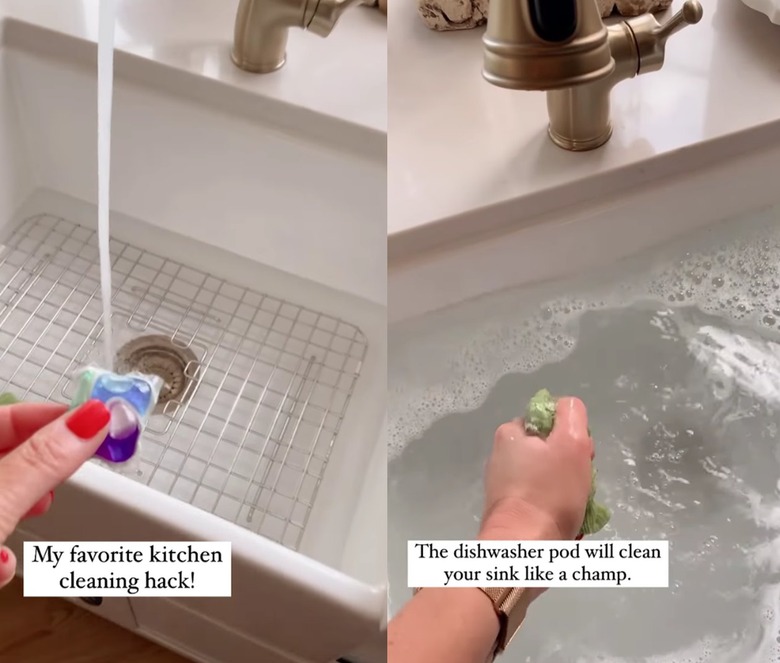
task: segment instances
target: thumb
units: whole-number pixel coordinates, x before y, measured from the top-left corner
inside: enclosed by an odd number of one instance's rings
[[[101,401],[91,400],[42,428],[0,460],[0,542],[5,541],[25,514],[43,497],[73,474],[88,460],[92,457],[107,435],[110,413]]]

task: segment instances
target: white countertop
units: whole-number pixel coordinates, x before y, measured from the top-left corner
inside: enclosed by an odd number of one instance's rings
[[[736,0],[703,0],[704,19],[670,38],[663,70],[621,82],[612,93],[614,134],[608,145],[588,153],[570,153],[554,146],[546,135],[547,118],[545,93],[502,90],[482,80],[481,29],[438,34],[425,28],[412,1],[390,2],[389,61],[388,236],[391,261],[407,259],[418,251],[536,217],[550,211],[673,172],[696,167],[727,151],[780,138],[780,27]],[[673,9],[681,7],[681,0],[674,0]],[[707,148],[699,150],[685,149],[695,145]],[[740,140],[715,141],[730,136]]]
[[[238,69],[229,59],[238,0],[118,0],[116,46],[118,50],[151,59],[173,68],[200,75],[261,96],[384,133],[387,129],[387,93],[386,18],[377,11],[362,6],[346,11],[328,38],[323,38],[300,29],[289,29],[288,62],[279,71],[264,75],[251,74]],[[10,17],[82,39],[96,41],[98,22],[98,0],[0,0],[0,18]]]

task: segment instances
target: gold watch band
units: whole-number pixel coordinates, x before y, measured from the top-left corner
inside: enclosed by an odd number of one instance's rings
[[[499,618],[500,628],[493,656],[494,658],[505,649],[519,629],[526,615],[527,605],[526,601],[527,593],[526,588],[517,587],[509,588],[491,588],[480,588],[491,600]]]
[[[528,589],[519,587],[509,588],[479,587],[491,600],[499,620],[499,632],[491,658],[492,661],[505,649],[519,629],[526,615],[528,604]],[[413,588],[413,594],[417,594],[422,588]]]

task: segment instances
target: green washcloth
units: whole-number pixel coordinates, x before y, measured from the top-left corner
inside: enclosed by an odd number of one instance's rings
[[[556,401],[547,389],[542,389],[535,394],[529,402],[525,419],[525,429],[528,434],[543,438],[547,437],[553,429],[556,409]],[[587,504],[583,523],[580,530],[581,535],[593,534],[601,530],[610,521],[611,513],[607,507],[595,501],[596,487],[596,472],[594,468],[593,472],[591,489]]]
[[[0,395],[0,406],[14,404],[19,402],[17,398],[11,393],[6,392],[1,394]]]

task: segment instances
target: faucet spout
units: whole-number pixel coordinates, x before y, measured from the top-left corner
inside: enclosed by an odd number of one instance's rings
[[[612,125],[610,115],[610,100],[612,88],[621,81],[633,77],[637,74],[639,65],[639,56],[632,33],[625,23],[608,28],[608,43],[614,66],[610,73],[587,84],[547,90],[547,103],[549,120],[548,133],[553,142],[558,146],[572,151],[584,151],[596,148],[606,143],[612,135]]]
[[[282,67],[286,59],[286,50],[289,28],[298,27],[324,37],[329,35],[345,10],[356,4],[367,4],[366,0],[240,0],[236,16],[232,61],[240,68],[253,73],[269,73]],[[376,8],[385,13],[385,2],[377,0]]]
[[[594,0],[559,0],[552,2],[541,0],[491,0],[489,18],[483,38],[484,50],[483,76],[491,83],[504,88],[527,90],[546,90],[587,83],[608,76],[614,67],[609,49],[607,30],[601,19]]]
[[[303,21],[305,0],[240,0],[236,17],[232,58],[234,63],[240,68],[253,73],[269,73],[282,67],[285,63],[288,28],[295,26],[304,27]]]
[[[363,0],[310,0],[308,5],[313,6],[311,9],[307,6],[307,15],[305,24],[307,29],[322,37],[327,37],[335,26],[342,14],[348,9],[355,5],[364,4]]]
[[[483,77],[494,85],[514,89],[546,91],[549,120],[548,134],[558,147],[573,151],[591,150],[605,144],[611,136],[610,99],[612,88],[621,81],[645,73],[660,70],[664,64],[666,40],[687,25],[696,23],[702,18],[703,10],[698,0],[686,0],[681,11],[664,24],[659,24],[652,14],[645,14],[606,28],[600,17],[594,0],[557,0],[554,4],[538,0],[491,0],[490,16],[484,38],[484,56]]]

